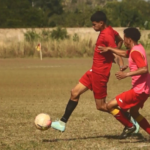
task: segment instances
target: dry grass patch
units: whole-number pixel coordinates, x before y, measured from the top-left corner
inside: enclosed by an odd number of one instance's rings
[[[56,59],[45,59],[42,61],[36,59],[0,59],[0,68],[1,72],[0,77],[0,115],[0,150],[55,150],[59,149],[64,150],[113,150],[138,150],[142,148],[144,150],[149,150],[150,145],[148,140],[149,136],[141,129],[140,131],[141,135],[132,137],[121,141],[117,138],[122,131],[123,126],[110,115],[96,110],[96,108],[92,92],[89,91],[82,95],[78,105],[67,124],[67,128],[64,133],[58,132],[53,129],[50,129],[44,132],[41,132],[36,129],[33,122],[36,115],[42,112],[50,114],[53,120],[61,117],[63,113],[70,96],[70,89],[78,83],[78,79],[91,67],[92,62],[92,58]],[[119,93],[130,88],[131,86],[129,78],[118,82],[114,75],[114,74],[118,69],[117,65],[113,65],[110,80],[108,86],[108,95],[107,100],[109,100]],[[150,122],[150,115],[149,111],[150,103],[149,99],[145,104],[144,109],[140,111]]]

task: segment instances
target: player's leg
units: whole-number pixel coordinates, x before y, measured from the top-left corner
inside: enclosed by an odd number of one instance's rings
[[[96,106],[97,110],[104,111],[104,112],[108,112],[108,110],[106,104],[106,98],[103,98],[99,99],[95,99]]]
[[[147,119],[143,117],[139,112],[140,106],[138,105],[135,106],[130,109],[130,112],[134,119],[139,123],[140,127],[142,127],[149,135],[150,133],[150,123],[146,120]]]
[[[108,112],[106,105],[107,88],[107,83],[109,79],[109,75],[107,76],[99,74],[93,73],[92,71],[92,79],[93,79],[92,81],[93,91],[95,99],[97,109],[101,111]],[[137,129],[136,132],[140,131],[139,130],[139,126],[137,122],[133,119],[131,117],[129,113],[128,112],[124,112],[123,110],[125,116],[135,125]],[[123,131],[124,133],[124,130]]]
[[[77,105],[81,94],[85,92],[89,89],[92,89],[91,84],[91,71],[93,70],[90,70],[88,71],[83,75],[79,81],[79,82],[71,91],[71,95],[68,103],[66,107],[65,112],[61,119],[58,121],[52,122],[51,127],[60,131],[65,131],[65,127],[68,120],[72,113],[76,107]]]
[[[73,111],[76,107],[77,105],[81,94],[87,91],[88,89],[86,86],[79,82],[71,91],[71,96],[68,103],[66,107],[65,113],[64,114],[60,120],[66,123],[68,120]]]
[[[93,72],[92,73],[92,83],[93,91],[95,99],[97,109],[101,111],[108,112],[107,106],[106,104],[107,88],[107,83],[109,79],[109,76],[101,75],[102,74],[97,74]],[[131,123],[132,122],[137,128],[137,133],[139,129],[139,126],[137,122],[132,119]],[[131,118],[128,112],[125,112],[123,111],[125,117],[129,120],[131,119]],[[125,129],[123,131],[122,135],[124,135],[124,133],[127,127],[125,125]],[[118,106],[117,102],[115,105]],[[129,117],[126,117],[127,116]]]
[[[134,133],[139,133],[140,126],[136,120],[134,119],[130,113],[130,111],[125,111],[121,109],[122,113],[124,113],[125,117],[129,120],[131,121],[129,122],[132,122],[136,127],[136,131],[135,129]],[[124,127],[124,129],[125,129],[125,128]],[[124,133],[124,130],[123,131]]]
[[[106,105],[107,88],[107,83],[109,79],[109,74],[108,76],[101,74],[99,74],[92,72],[92,84],[93,92],[95,100],[97,110],[104,111],[104,112],[108,112]]]
[[[63,132],[64,130],[65,132],[65,126],[69,118],[76,107],[78,103],[80,95],[89,89],[81,83],[79,82],[71,91],[71,96],[66,107],[64,115],[62,117],[59,121],[52,122],[51,127],[58,130]]]
[[[119,109],[118,108],[118,101],[115,99],[112,100],[107,103],[107,108],[110,113],[121,123],[125,126],[125,128],[123,132],[120,137],[121,138],[125,138],[133,133],[136,129],[135,125],[133,123],[132,124],[128,118],[127,119],[123,112]]]

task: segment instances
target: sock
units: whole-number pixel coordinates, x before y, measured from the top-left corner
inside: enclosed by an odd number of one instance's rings
[[[78,102],[73,101],[70,99],[66,107],[65,113],[64,114],[62,118],[60,119],[61,121],[66,123],[71,115],[76,106],[77,106]]]
[[[139,123],[140,127],[142,127],[149,135],[150,133],[150,125],[146,119],[147,118],[145,118],[141,115],[139,115],[135,120]]]
[[[131,120],[128,120],[122,112],[118,109],[114,109],[114,110],[110,112],[114,117],[126,127],[130,127],[129,128],[133,126],[133,124],[129,121]]]
[[[130,120],[131,116],[129,112],[127,111],[125,111],[121,109],[120,110],[127,119]]]

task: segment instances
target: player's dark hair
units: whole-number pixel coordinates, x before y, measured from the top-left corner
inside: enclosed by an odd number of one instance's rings
[[[125,37],[130,38],[134,41],[136,42],[140,39],[141,35],[140,31],[136,28],[131,27],[124,30]]]
[[[95,22],[104,21],[106,24],[107,18],[104,12],[100,11],[95,12],[91,17],[91,20],[92,22],[97,21]]]

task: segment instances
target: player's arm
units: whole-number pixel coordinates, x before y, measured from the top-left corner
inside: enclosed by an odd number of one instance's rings
[[[148,68],[146,64],[145,63],[143,56],[138,52],[137,51],[133,51],[131,54],[131,57],[132,59],[136,64],[138,68],[137,70],[128,72],[124,73],[126,72],[119,72],[115,74],[118,80],[119,79],[120,80],[124,78],[133,76],[140,75],[144,74],[148,72]]]
[[[123,40],[122,39],[116,31],[114,29],[115,39],[116,40],[115,42],[113,38],[112,37],[112,36],[107,35],[107,38],[105,39],[108,46],[112,47],[116,47],[116,43],[117,45],[117,47],[121,47],[122,45]],[[122,69],[122,71],[126,69],[128,67],[124,67],[124,62],[122,58],[114,53],[113,54],[115,58],[114,61],[119,65],[120,69],[121,71]]]
[[[98,46],[98,50],[100,50],[100,53],[104,53],[105,52],[110,51],[122,57],[128,58],[128,55],[126,51],[118,49],[119,48],[106,47]]]
[[[148,70],[147,66],[139,68],[135,71],[129,72],[127,73],[127,77],[132,76],[140,75],[144,74],[148,72]]]
[[[116,44],[113,38],[112,37],[112,36],[107,35],[107,37],[105,37],[105,40],[107,44],[106,43],[107,47],[99,46],[98,45],[98,50],[100,50],[100,53],[107,52],[108,50],[111,51],[116,54],[122,57],[122,56],[126,55],[126,52],[122,50],[118,49],[119,46],[120,48],[122,41],[122,40],[118,33],[115,31],[113,32],[117,35],[114,36],[119,40],[117,41],[121,43],[120,44],[118,43],[119,44],[117,48],[111,48],[114,47],[116,47]],[[120,53],[118,53],[119,50]],[[119,55],[120,54],[122,55]]]
[[[125,71],[123,70],[127,69],[128,66],[124,66],[124,62],[122,58],[122,57],[119,56],[113,53],[114,57],[115,57],[114,61],[119,65],[121,71]],[[123,39],[121,37],[118,33],[118,32],[114,30],[115,39],[116,45],[117,43],[117,48],[120,49],[121,48],[123,43]]]
[[[128,57],[127,53],[125,51],[121,50],[120,49],[120,48],[122,45],[123,40],[122,39],[116,31],[114,29],[115,39],[116,41],[113,40],[112,37],[107,35],[107,36],[106,40],[107,44],[108,47],[106,47],[98,46],[98,51],[99,49],[101,54],[102,53],[109,51],[107,50],[111,51],[116,54],[122,57]],[[115,41],[117,44],[117,48],[111,48],[114,47],[115,44],[116,46]]]
[[[145,59],[141,53],[137,51],[133,51],[132,53],[131,51],[131,57],[132,59],[136,64],[138,68],[137,70],[130,72],[127,73],[127,76],[134,76],[144,74],[148,72],[148,68],[146,64],[144,59]]]
[[[117,31],[113,30],[115,37],[115,41],[118,49],[120,49],[123,43],[123,40]]]
[[[123,43],[123,39],[121,38],[119,34],[115,36],[115,40],[116,42],[118,50],[119,49],[121,48]]]
[[[121,71],[122,71],[122,70],[124,67],[124,62],[122,58],[122,57],[119,56],[114,53],[113,54],[115,58],[116,59],[114,59],[116,63],[117,63]]]

